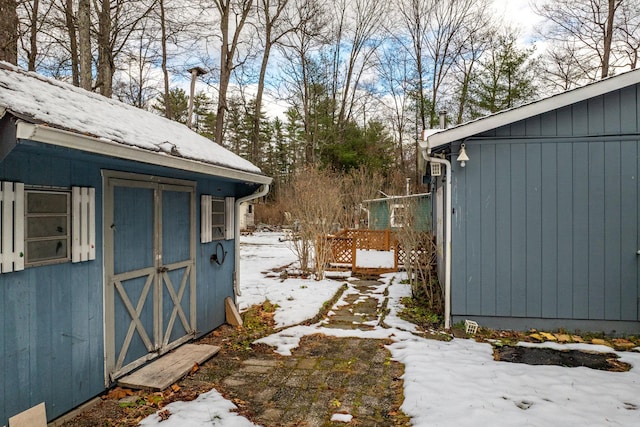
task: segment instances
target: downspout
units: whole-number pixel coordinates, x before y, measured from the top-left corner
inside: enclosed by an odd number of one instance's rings
[[[240,253],[240,210],[239,208],[241,203],[265,196],[268,192],[270,187],[269,184],[264,184],[254,193],[247,196],[236,199],[234,210],[234,254],[234,296],[236,297],[241,295],[240,284],[240,271],[239,267]]]
[[[452,218],[451,193],[452,181],[451,177],[452,173],[450,161],[441,158],[431,157],[431,150],[427,139],[427,147],[421,149],[422,154],[424,159],[429,162],[438,163],[445,166],[446,170],[445,195],[445,234],[444,238],[445,242],[445,293],[444,297],[445,301],[444,324],[445,329],[450,329],[451,325],[451,264]]]

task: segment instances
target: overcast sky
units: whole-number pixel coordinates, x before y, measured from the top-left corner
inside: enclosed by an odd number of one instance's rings
[[[534,13],[529,3],[539,3],[541,0],[494,0],[494,6],[497,16],[504,16],[506,22],[512,22],[514,26],[520,30],[522,43],[531,43],[536,36],[536,28],[539,28],[542,18]]]

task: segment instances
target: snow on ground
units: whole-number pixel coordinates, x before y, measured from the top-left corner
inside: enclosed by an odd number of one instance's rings
[[[270,233],[266,232],[241,237],[240,285],[242,294],[238,299],[239,307],[242,312],[252,305],[259,304],[267,299],[279,307],[274,316],[277,328],[293,325],[314,317],[325,301],[330,300],[344,283],[332,280],[316,280],[293,278],[281,279],[278,274],[271,272],[267,278],[264,273],[268,273],[271,269],[296,263],[296,258],[290,247],[291,241],[278,241],[283,237],[283,233]]]
[[[415,326],[399,318],[397,312],[400,298],[410,294],[409,286],[400,283],[404,273],[384,275],[382,280],[389,285],[389,313],[385,319],[388,329],[380,328],[368,331],[323,328],[321,324],[309,326],[293,326],[261,340],[270,344],[281,354],[289,354],[303,336],[318,333],[329,335],[368,338],[390,338],[395,342],[389,346],[393,359],[405,365],[403,411],[411,417],[414,426],[482,426],[490,425],[521,426],[575,425],[586,426],[640,426],[640,353],[616,352],[605,346],[542,344],[554,348],[585,349],[617,353],[621,359],[634,367],[628,372],[605,372],[582,367],[535,366],[493,361],[491,345],[464,339],[455,339],[449,342],[426,339],[415,334]],[[293,256],[273,232],[243,238],[241,258],[243,296],[239,300],[246,306],[260,302],[266,297],[281,306],[276,313],[279,324],[295,324],[294,319],[311,318],[342,283],[320,282],[316,286],[312,280],[288,279],[281,283],[279,278],[264,278],[260,272],[274,266],[286,265],[293,261]],[[203,425],[252,426],[246,419],[228,413],[234,406],[213,391],[200,400],[180,404],[179,409],[170,407],[172,425],[163,420],[162,425],[198,426]],[[143,425],[155,425],[160,422],[156,415],[146,418]],[[332,287],[333,292],[321,293],[322,286]],[[289,305],[289,297],[297,303]]]
[[[149,426],[160,425],[163,427],[194,427],[209,426],[232,427],[251,427],[256,425],[243,417],[238,415],[233,411],[237,409],[236,405],[226,399],[214,389],[206,393],[201,394],[197,399],[187,402],[174,402],[166,406],[163,410],[168,410],[171,415],[165,421],[156,413],[146,418],[140,422],[139,426]]]

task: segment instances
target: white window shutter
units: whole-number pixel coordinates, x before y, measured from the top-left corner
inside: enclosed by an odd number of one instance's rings
[[[0,182],[0,200],[2,219],[0,226],[0,273],[24,270],[24,183]]]
[[[235,203],[235,197],[225,197],[225,240],[231,240],[235,238],[235,211],[234,207]]]
[[[72,187],[72,263],[81,262],[95,259],[95,189],[86,187]]]
[[[212,195],[201,195],[201,243],[208,243],[213,240],[212,235]]]

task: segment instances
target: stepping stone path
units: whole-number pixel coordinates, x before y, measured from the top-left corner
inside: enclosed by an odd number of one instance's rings
[[[324,320],[324,327],[342,329],[350,329],[371,330],[380,323],[380,311],[384,298],[383,292],[387,287],[378,281],[366,280],[354,282],[350,284],[348,289],[343,296],[343,300],[346,304],[335,307],[331,310],[329,317]]]
[[[253,422],[262,426],[301,426],[312,427],[356,425],[361,426],[399,426],[410,425],[408,419],[399,409],[402,402],[403,383],[401,379],[404,369],[401,363],[391,361],[390,352],[384,347],[389,341],[372,339],[336,338],[318,334],[303,338],[291,356],[281,356],[270,351],[258,351],[249,359],[242,361],[239,368],[231,371],[220,380],[221,384],[217,389],[240,406],[240,412],[248,416]],[[384,310],[386,285],[379,282],[362,280],[351,283],[340,300],[321,323],[326,328],[371,330],[381,322],[379,314]],[[217,358],[213,358],[202,370],[215,372]],[[351,421],[346,423],[337,419],[352,416]]]

